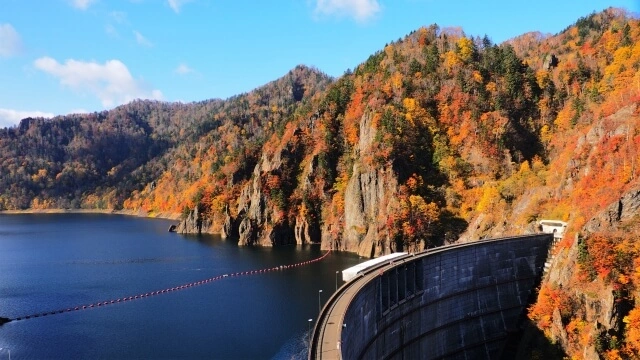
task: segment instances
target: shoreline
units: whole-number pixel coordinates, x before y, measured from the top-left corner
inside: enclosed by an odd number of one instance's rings
[[[177,213],[166,212],[150,213],[143,210],[124,210],[102,209],[26,209],[22,210],[4,210],[0,211],[0,215],[25,214],[111,214],[132,216],[150,218],[157,218],[171,220],[180,220],[181,214]]]

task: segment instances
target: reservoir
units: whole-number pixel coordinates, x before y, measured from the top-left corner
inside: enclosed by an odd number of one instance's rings
[[[12,359],[177,359],[306,359],[309,319],[316,320],[319,308],[335,290],[337,272],[365,260],[351,254],[332,253],[324,259],[303,266],[247,276],[229,277],[181,290],[121,303],[12,322],[0,326],[0,360],[7,359],[10,350]],[[117,299],[157,291],[232,273],[263,269],[313,260],[325,254],[317,245],[270,248],[240,247],[233,241],[226,241],[217,236],[185,236],[167,232],[173,221],[102,214],[23,214],[17,215],[0,215],[0,317],[14,318]]]

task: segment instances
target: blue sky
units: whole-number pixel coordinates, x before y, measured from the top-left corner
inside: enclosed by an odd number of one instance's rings
[[[621,7],[636,14],[640,11],[639,0],[550,0],[527,1],[501,0],[472,1],[400,0],[34,0],[0,0],[0,127],[10,126],[27,116],[44,116],[109,109],[136,98],[144,98],[186,102],[227,97],[244,92],[276,79],[298,64],[314,66],[332,76],[339,76],[391,42],[422,26],[437,23],[440,27],[461,26],[467,35],[488,35],[496,44],[529,31],[557,33],[581,17],[610,6]]]

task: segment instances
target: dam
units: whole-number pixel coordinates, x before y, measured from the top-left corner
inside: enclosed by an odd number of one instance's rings
[[[356,278],[342,286],[327,302],[321,312],[312,332],[309,347],[309,359],[493,359],[508,358],[510,349],[518,338],[528,305],[534,300],[535,290],[541,279],[547,258],[554,240],[553,234],[534,234],[507,238],[481,240],[469,243],[449,245],[414,254],[406,254],[362,271]]]

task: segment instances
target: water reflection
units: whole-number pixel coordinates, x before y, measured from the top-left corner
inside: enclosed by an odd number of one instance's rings
[[[333,253],[322,261],[301,267],[254,276],[229,278],[165,295],[83,311],[6,324],[0,327],[1,346],[12,348],[12,358],[183,358],[244,359],[295,358],[306,352],[307,319],[317,317],[318,289],[334,289],[335,273],[358,262],[358,257],[346,254]],[[214,235],[186,236],[167,232],[169,221],[108,215],[60,214],[56,216],[0,215],[0,231],[8,235],[0,237],[0,315],[13,317],[131,295],[150,292],[233,272],[253,270],[310,260],[323,254],[318,245],[290,246],[275,248],[243,247]],[[323,293],[325,300],[331,294]]]

